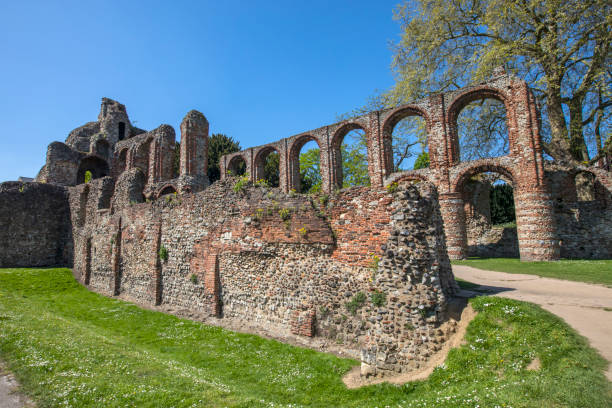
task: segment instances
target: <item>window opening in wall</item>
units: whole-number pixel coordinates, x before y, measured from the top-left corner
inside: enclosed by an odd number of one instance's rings
[[[429,166],[429,157],[427,140],[426,121],[420,116],[413,115],[407,116],[397,122],[393,128],[391,138],[392,142],[393,164],[392,172],[411,170]]]
[[[124,140],[126,127],[124,122],[119,122],[118,125],[118,140]]]
[[[595,199],[595,178],[593,174],[589,172],[581,172],[575,175],[575,183],[576,189],[577,201],[583,202],[594,201]]]
[[[340,152],[342,168],[342,175],[341,182],[342,188],[358,186],[369,186],[370,182],[368,170],[367,137],[364,129],[353,129],[344,135],[340,147]]]
[[[313,193],[321,191],[322,180],[320,168],[320,150],[316,140],[310,140],[303,144],[298,153],[299,155],[299,191],[302,193]]]
[[[508,155],[510,152],[505,105],[501,101],[491,98],[485,98],[468,103],[460,112],[457,118],[457,134],[459,146],[460,161],[468,161],[486,158],[498,157]]]
[[[230,161],[227,171],[228,176],[241,176],[245,174],[246,172],[246,164],[244,160],[241,156],[234,156]]]

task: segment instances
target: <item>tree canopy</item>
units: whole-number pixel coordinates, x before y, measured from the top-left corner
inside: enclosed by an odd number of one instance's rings
[[[393,69],[396,75],[396,84],[393,89],[378,98],[391,106],[419,99],[433,92],[448,91],[487,79],[497,66],[503,65],[507,71],[525,79],[534,91],[542,108],[542,125],[545,142],[544,151],[555,159],[567,163],[589,161],[594,152],[604,150],[605,140],[610,138],[610,118],[612,71],[610,43],[612,39],[612,5],[606,0],[416,0],[406,2],[398,7],[395,14],[401,25],[402,38],[395,46]]]

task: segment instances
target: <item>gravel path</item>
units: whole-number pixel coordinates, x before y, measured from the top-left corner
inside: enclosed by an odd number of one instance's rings
[[[453,271],[455,276],[467,281],[484,286],[496,296],[531,302],[539,305],[562,318],[579,333],[588,339],[590,343],[608,362],[612,362],[612,289],[599,285],[540,277],[532,275],[514,274],[483,270],[461,265],[453,265]],[[612,364],[609,364],[606,374],[607,378],[612,382]]]

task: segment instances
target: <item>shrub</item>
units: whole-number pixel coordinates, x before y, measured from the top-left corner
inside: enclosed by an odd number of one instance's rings
[[[85,173],[84,177],[84,181],[85,183],[89,183],[92,179],[92,175],[91,171],[87,170]]]
[[[162,244],[158,252],[159,258],[164,262],[166,262],[168,259],[168,252],[167,248],[163,245]]]
[[[358,309],[360,309],[365,303],[366,299],[366,295],[362,292],[358,292],[352,297],[350,301],[345,304],[346,309],[353,315],[355,315]]]
[[[281,208],[283,209],[279,209],[278,213],[280,217],[283,221],[288,221],[291,217],[291,210],[287,208]]]
[[[397,182],[391,182],[386,188],[388,193],[392,194],[393,193],[398,190],[398,189],[399,186]]]
[[[386,295],[384,292],[376,291],[371,294],[371,300],[372,304],[378,307],[383,306],[386,302]]]
[[[198,283],[198,279],[197,275],[193,274],[191,274],[190,279],[191,283],[195,285],[196,284]]]
[[[258,187],[266,188],[271,187],[266,179],[259,179],[253,184]]]
[[[242,192],[248,184],[249,182],[249,178],[247,174],[246,174],[238,178],[238,179],[233,187],[234,192],[237,193]]]

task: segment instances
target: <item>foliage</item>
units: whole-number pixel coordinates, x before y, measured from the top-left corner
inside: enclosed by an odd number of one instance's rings
[[[253,184],[258,187],[266,188],[270,187],[270,186],[267,180],[263,179],[259,179]]]
[[[466,265],[480,269],[511,273],[526,274],[575,281],[603,284],[612,287],[612,260],[561,260],[553,262],[525,262],[518,259],[506,258],[472,258],[474,259],[451,261],[455,265]]]
[[[264,178],[270,186],[275,187],[279,187],[279,179],[280,175],[279,172],[280,156],[278,152],[269,153],[265,159],[264,170]]]
[[[342,165],[343,181],[342,188],[358,186],[369,186],[370,184],[368,169],[367,142],[365,133],[361,130],[353,130],[346,135],[341,146]]]
[[[315,193],[320,191],[322,182],[320,167],[320,149],[316,148],[307,150],[306,152],[300,154],[299,158],[300,172],[300,193]]]
[[[391,194],[397,191],[399,187],[398,183],[396,182],[391,182],[386,188],[387,192]]]
[[[168,259],[168,251],[166,247],[162,244],[158,252],[159,258],[164,262],[166,262]]]
[[[279,209],[278,213],[280,217],[283,221],[286,221],[290,219],[291,217],[291,210],[288,208],[281,208],[283,209]]]
[[[246,174],[237,179],[237,180],[233,187],[233,191],[236,193],[242,192],[246,187],[249,183],[249,176],[250,175]]]
[[[265,212],[266,211],[262,208],[257,208],[254,214],[254,219],[258,221],[259,221],[264,218],[263,217]]]
[[[301,237],[306,237],[308,233],[308,230],[304,227],[303,227],[298,230],[298,231]]]
[[[377,99],[395,105],[423,97],[433,92],[453,90],[471,83],[486,80],[497,66],[504,65],[509,72],[526,79],[543,107],[543,130],[547,142],[544,150],[554,158],[563,161],[589,161],[589,155],[584,136],[599,134],[609,137],[612,75],[609,69],[611,61],[610,45],[612,37],[609,17],[612,13],[612,4],[603,0],[524,0],[478,0],[474,1],[416,0],[405,3],[396,10],[396,18],[401,22],[402,34],[400,42],[396,45],[393,66],[397,79],[395,88]],[[602,140],[596,141],[591,137],[593,145],[603,146]]]
[[[364,407],[437,407],[441,408],[510,406],[517,408],[552,406],[602,408],[612,405],[612,391],[603,374],[606,363],[587,343],[560,319],[532,304],[502,298],[482,296],[469,301],[478,314],[468,327],[464,344],[451,350],[445,362],[426,379],[399,386],[386,383],[348,390],[340,378],[359,362],[247,334],[239,333],[135,306],[129,303],[90,292],[73,279],[70,269],[2,269],[0,273],[0,357],[21,384],[21,391],[32,398],[37,406],[112,407],[269,406]],[[527,371],[526,367],[536,356],[542,363],[539,371]]]
[[[427,152],[422,152],[418,157],[415,162],[414,165],[414,170],[425,168],[429,168],[430,164],[429,153]]]
[[[513,222],[515,219],[515,210],[513,196],[513,189],[511,185],[505,183],[503,184],[496,184],[492,186],[490,193],[490,200],[491,222],[494,226],[495,225]]]
[[[92,172],[88,170],[86,170],[84,176],[84,181],[85,183],[89,183],[92,179]]]
[[[381,258],[377,255],[373,255],[370,261],[370,268],[372,268],[374,270],[378,270],[379,265]]]
[[[198,279],[197,275],[193,274],[191,274],[190,277],[190,282],[195,285],[196,284],[198,283]]]
[[[345,303],[346,308],[352,315],[356,315],[357,310],[364,306],[366,299],[366,295],[362,292],[358,292],[353,296],[349,302]]]
[[[221,157],[228,154],[240,151],[241,149],[240,143],[231,137],[224,134],[219,134],[213,133],[208,141],[208,168],[207,173],[210,183],[212,183],[220,179],[220,173],[219,162]],[[238,170],[236,175],[242,175],[247,171],[244,162],[240,162]]]
[[[386,294],[383,292],[379,291],[375,291],[371,293],[370,298],[371,301],[374,306],[380,307],[386,304]]]

